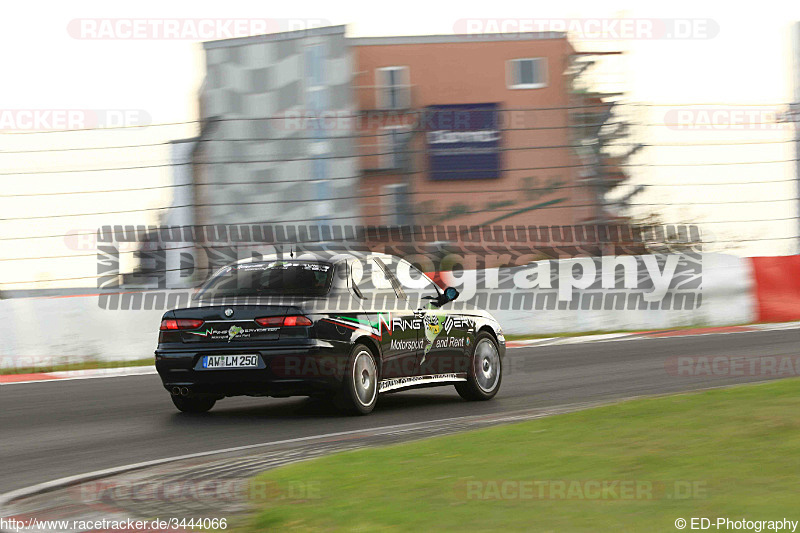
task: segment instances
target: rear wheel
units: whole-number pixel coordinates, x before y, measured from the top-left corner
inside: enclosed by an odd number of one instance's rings
[[[378,373],[374,355],[369,348],[361,344],[357,344],[354,348],[350,358],[348,368],[345,373],[342,391],[337,399],[337,404],[343,409],[360,414],[369,414],[374,408],[377,402],[378,386]]]
[[[466,382],[457,383],[455,387],[460,396],[466,400],[475,401],[489,400],[494,397],[499,390],[502,376],[502,364],[497,344],[493,336],[486,332],[480,332],[477,336],[470,366]]]
[[[171,397],[174,404],[181,412],[190,413],[204,413],[210,410],[216,403],[216,398],[190,397],[178,396],[172,395]]]

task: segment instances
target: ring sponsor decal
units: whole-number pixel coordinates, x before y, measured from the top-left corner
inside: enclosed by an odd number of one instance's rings
[[[395,330],[404,332],[410,330],[423,331],[424,336],[416,340],[391,340],[390,349],[406,351],[413,350],[423,350],[423,356],[420,363],[424,363],[427,355],[432,348],[463,347],[469,345],[468,338],[449,335],[454,330],[474,331],[474,320],[451,316],[444,312],[435,313],[429,310],[418,310],[413,317],[394,317],[389,313],[378,313],[378,321],[374,323],[366,320],[353,317],[339,316],[324,319],[325,321],[354,330],[363,330],[379,341],[383,340],[384,331],[391,336]],[[446,337],[439,338],[443,330]]]
[[[276,333],[281,328],[252,328],[235,325],[231,325],[228,329],[215,329],[212,327],[206,327],[205,329],[197,331],[187,331],[184,333],[201,337],[206,337],[213,340],[226,340],[229,342],[234,339],[248,339],[254,334],[257,336],[264,333]]]

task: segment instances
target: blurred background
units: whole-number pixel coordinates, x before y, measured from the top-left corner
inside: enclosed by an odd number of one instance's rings
[[[413,0],[369,8],[356,2],[255,3],[239,0],[216,4],[143,0],[132,5],[103,2],[22,3],[1,17],[0,174],[0,377],[8,449],[0,469],[0,492],[136,462],[245,445],[241,463],[208,465],[195,479],[168,465],[153,480],[212,482],[228,475],[244,481],[275,462],[269,453],[252,459],[250,447],[270,439],[287,462],[348,446],[354,433],[387,444],[415,423],[418,437],[470,428],[458,421],[471,416],[500,424],[642,395],[674,393],[800,375],[796,338],[800,315],[800,4],[769,1],[753,6],[678,1],[658,4],[610,2],[448,4]],[[207,419],[174,416],[152,366],[159,322],[166,309],[191,305],[190,295],[215,267],[298,240],[322,244],[334,241],[415,258],[475,255],[474,265],[430,261],[423,269],[441,284],[458,287],[465,302],[493,312],[509,340],[502,392],[497,401],[466,405],[449,389],[387,396],[370,419],[336,416],[327,406],[304,399],[231,399]],[[415,442],[401,461],[378,460],[388,471],[342,464],[292,475],[305,487],[322,487],[317,523],[351,525],[366,510],[381,515],[383,507],[364,504],[367,493],[393,505],[375,524],[407,530],[460,511],[473,528],[488,530],[506,520],[596,531],[598,514],[618,528],[620,515],[656,524],[642,506],[622,513],[581,505],[561,507],[466,505],[458,482],[478,479],[637,480],[709,486],[712,500],[697,496],[693,516],[783,513],[794,504],[797,396],[794,381],[744,390],[741,403],[720,391],[674,400],[667,398],[612,412],[598,426],[592,411],[558,427],[489,437],[485,445],[466,440],[426,451]],[[112,512],[93,503],[109,490],[102,479],[95,488],[75,488],[94,516]],[[668,527],[690,507],[667,494],[658,509]],[[153,517],[172,509],[159,494],[131,513]],[[217,497],[178,512],[217,513]],[[85,511],[66,504],[73,496],[53,500],[55,515]],[[36,501],[8,511],[22,517],[51,505]],[[623,228],[621,233],[578,237],[581,228]],[[147,485],[149,474],[133,472],[119,487]],[[264,514],[258,525],[306,523]],[[413,238],[385,237],[387,228],[411,228]],[[552,265],[538,286],[522,275]],[[396,527],[397,508],[418,523]],[[268,236],[243,233],[237,227],[276,231]],[[474,243],[465,238],[471,227],[480,231]],[[479,450],[469,469],[462,458]],[[289,505],[301,515],[310,507]]]
[[[7,40],[20,46],[1,60],[5,73],[0,129],[0,270],[0,291],[6,297],[47,289],[97,287],[95,232],[104,225],[198,225],[248,223],[323,223],[349,225],[443,224],[448,225],[551,225],[631,222],[696,224],[702,229],[704,249],[746,256],[795,254],[798,248],[797,145],[791,105],[796,100],[797,14],[784,4],[754,20],[745,9],[730,8],[719,14],[688,3],[626,9],[589,3],[539,8],[534,19],[525,10],[474,8],[468,14],[420,4],[391,16],[365,14],[353,7],[308,6],[301,17],[283,5],[258,14],[241,2],[187,16],[183,7],[143,2],[133,12],[85,3],[86,19],[64,5],[40,13],[32,3],[26,16],[0,23]],[[121,256],[123,272],[137,270],[136,245]],[[484,138],[449,135],[457,131],[487,132]],[[458,114],[469,124],[453,127],[446,122]]]

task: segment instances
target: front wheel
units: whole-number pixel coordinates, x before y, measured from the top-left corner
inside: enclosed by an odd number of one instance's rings
[[[189,397],[177,396],[173,395],[171,397],[174,404],[181,412],[190,413],[204,413],[210,410],[216,404],[216,399],[212,398]]]
[[[357,344],[354,348],[344,378],[343,388],[337,399],[337,405],[346,410],[365,415],[370,413],[374,408],[377,402],[378,388],[378,375],[375,357],[369,348],[361,344]]]
[[[470,401],[484,401],[493,398],[499,390],[502,376],[502,363],[497,344],[493,336],[486,332],[480,332],[477,336],[470,366],[466,382],[456,383],[455,388],[461,397]]]

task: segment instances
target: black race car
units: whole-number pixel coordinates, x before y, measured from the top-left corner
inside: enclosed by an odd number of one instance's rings
[[[239,395],[284,397],[299,396],[326,396],[342,407],[365,415],[373,410],[379,393],[415,387],[453,385],[466,400],[489,400],[500,388],[505,342],[501,327],[491,315],[478,309],[454,309],[458,291],[451,287],[443,290],[407,261],[387,254],[345,253],[282,258],[275,256],[236,263],[222,268],[211,277],[195,296],[195,306],[166,312],[161,322],[155,366],[176,407],[183,412],[206,412],[221,398]]]

